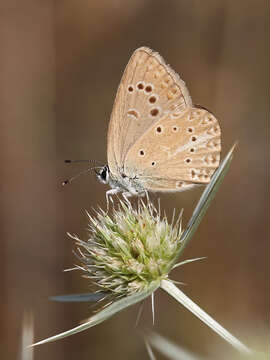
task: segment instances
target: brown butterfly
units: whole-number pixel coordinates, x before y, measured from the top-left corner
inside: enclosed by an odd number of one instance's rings
[[[194,106],[184,81],[167,65],[159,54],[146,47],[141,47],[134,52],[126,68],[118,89],[109,125],[107,144],[107,151],[108,165],[104,166],[97,174],[98,179],[102,182],[110,185],[112,189],[106,192],[106,196],[122,192],[124,197],[135,195],[143,195],[147,192],[167,192],[182,191],[190,188],[197,184],[208,184],[220,161],[221,141],[221,131],[217,119],[210,112],[203,108]]]

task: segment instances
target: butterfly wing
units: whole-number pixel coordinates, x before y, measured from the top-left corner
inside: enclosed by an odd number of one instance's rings
[[[192,102],[185,84],[180,78],[164,61],[159,55],[148,48],[143,47],[136,50],[133,54],[125,70],[118,89],[109,125],[107,145],[107,150],[108,164],[111,172],[116,176],[123,167],[126,155],[135,143],[148,129],[163,118],[168,113],[180,114],[188,108],[192,106]]]
[[[220,132],[220,127],[216,118],[211,113],[204,109],[198,108],[189,108],[179,116],[172,114],[165,115],[142,135],[132,147],[127,154],[124,166],[124,172],[131,178],[136,176],[138,180],[146,190],[155,191],[169,191],[184,190],[188,188],[193,184],[204,184],[208,183],[215,169],[219,166],[221,146]]]

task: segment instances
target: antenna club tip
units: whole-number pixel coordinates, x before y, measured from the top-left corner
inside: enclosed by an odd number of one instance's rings
[[[68,184],[69,184],[69,180],[66,180],[62,182],[62,186],[64,186]]]
[[[71,160],[67,159],[68,160],[64,160],[65,163],[71,163]]]

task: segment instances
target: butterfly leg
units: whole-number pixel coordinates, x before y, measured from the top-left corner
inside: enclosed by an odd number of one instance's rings
[[[128,205],[132,205],[130,203],[129,198],[133,196],[130,192],[126,191],[127,192],[123,192],[122,195],[125,200],[126,201]]]
[[[148,191],[144,191],[146,192],[141,196],[146,196],[147,202],[149,203],[150,202],[149,197],[149,195]]]
[[[112,204],[114,203],[113,200],[112,195],[116,194],[122,191],[121,190],[120,188],[113,188],[115,189],[111,189],[107,191],[106,190],[106,195],[107,207],[108,210],[109,206],[109,200],[111,200]]]
[[[149,201],[149,195],[148,191],[144,190],[146,191],[142,191],[141,193],[138,193],[138,197],[146,197],[146,198],[149,203],[150,199]]]

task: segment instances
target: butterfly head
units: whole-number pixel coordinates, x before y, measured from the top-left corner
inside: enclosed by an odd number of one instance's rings
[[[98,180],[102,183],[107,184],[109,183],[109,177],[110,179],[109,171],[110,173],[108,165],[103,166],[99,171],[97,171],[95,170]]]

